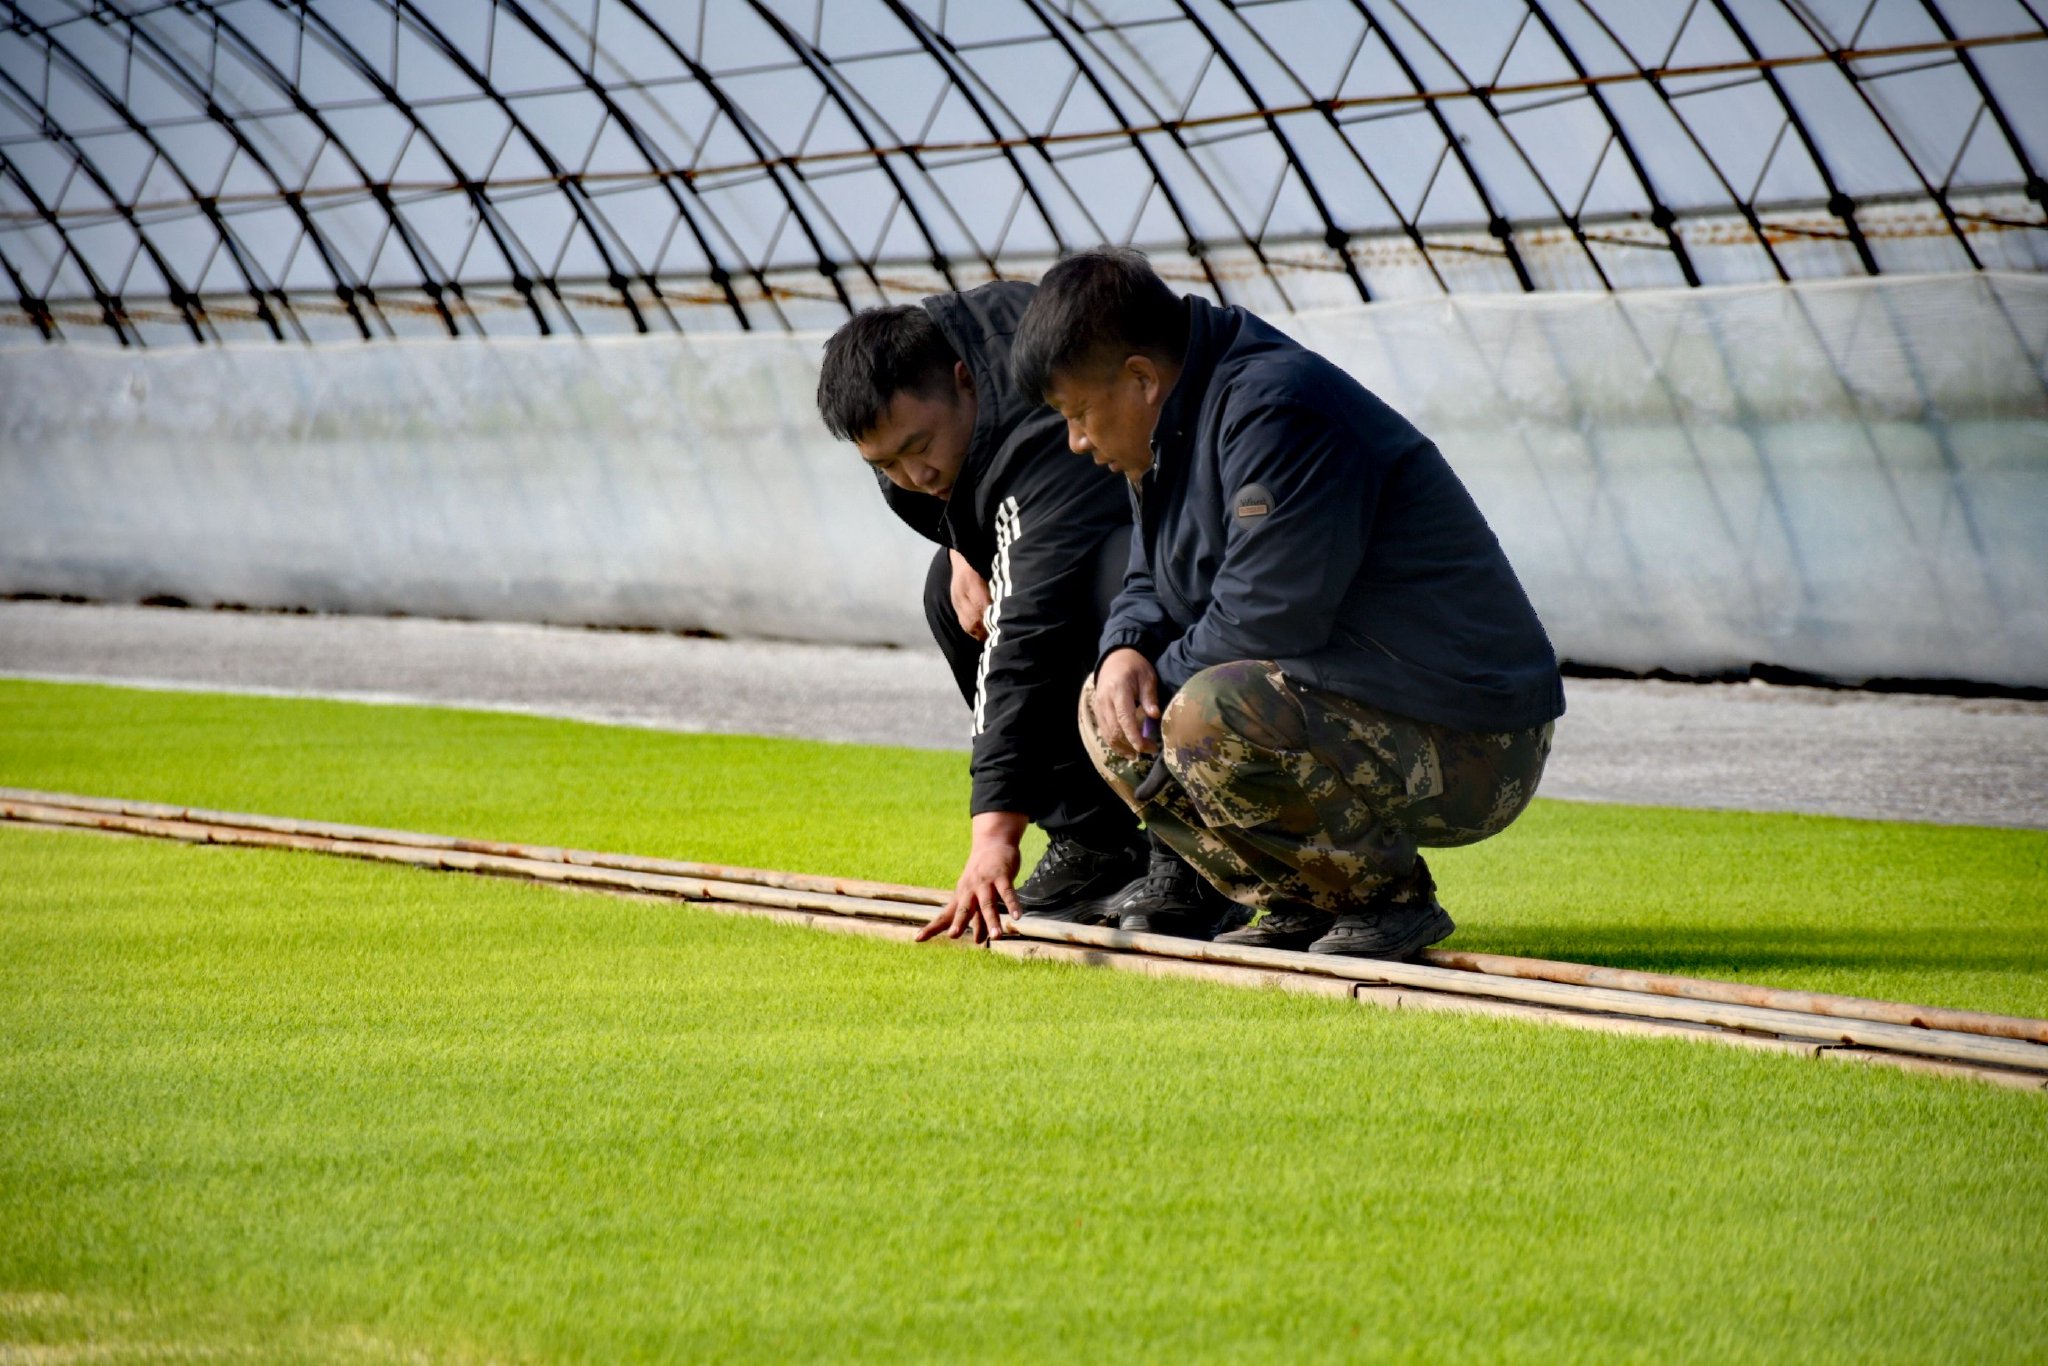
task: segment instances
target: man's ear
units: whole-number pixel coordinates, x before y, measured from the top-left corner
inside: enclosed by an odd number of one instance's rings
[[[971,396],[976,392],[971,371],[964,361],[956,360],[953,371],[953,378],[957,396]]]
[[[1161,371],[1153,358],[1142,353],[1134,353],[1124,360],[1124,370],[1137,384],[1146,403],[1151,404],[1157,400],[1164,386]]]

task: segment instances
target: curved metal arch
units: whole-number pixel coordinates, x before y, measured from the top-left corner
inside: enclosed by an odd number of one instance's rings
[[[1220,300],[1225,296],[1222,287],[1195,231],[1170,183],[1139,136],[1131,131],[1126,138],[1141,159],[1184,234],[1190,256],[1197,261],[1212,292]],[[1074,65],[1077,75],[1086,80],[1120,127],[1129,128],[1129,122],[1105,84],[1041,8],[1041,0],[1021,0]],[[1040,144],[1037,150],[1049,165],[1055,164]],[[1261,255],[1260,260],[1270,276],[1270,268]]]
[[[771,157],[751,125],[708,70],[671,38],[665,27],[648,15],[637,0],[618,0],[681,61],[731,122],[782,193],[801,231],[817,256],[819,273],[830,280],[839,299],[850,315],[856,309],[838,276],[837,268],[793,192],[786,187],[776,173],[775,158]],[[857,262],[879,294],[881,285],[868,262]],[[801,186],[810,187],[800,167],[792,164],[785,167]],[[813,205],[837,231],[837,224],[821,201]],[[637,124],[630,124],[628,133],[639,143],[641,136]],[[692,179],[684,178],[693,195],[701,200]],[[652,164],[654,148],[642,148]],[[655,288],[651,273],[645,278],[650,290]]]
[[[462,173],[459,166],[411,107],[368,61],[321,15],[301,2],[296,9],[302,20],[318,24],[322,43],[353,68],[356,74],[373,85],[405,118],[458,178],[461,187],[478,212],[479,222],[509,265],[515,260],[515,248],[523,254],[523,244],[501,224],[495,206],[477,183]],[[522,295],[541,335],[550,335],[553,327],[529,291]],[[270,0],[274,8],[289,16],[294,12],[293,0]],[[468,308],[462,284],[451,276],[449,288]]]
[[[1335,100],[1315,98],[1313,93],[1297,75],[1294,82],[1309,99],[1335,134],[1338,142],[1392,214],[1439,288],[1447,295],[1450,291],[1418,226],[1403,213],[1374,168],[1345,133],[1345,125],[1337,118]],[[1247,23],[1244,28],[1275,62],[1293,73],[1279,54],[1256,28]],[[1234,15],[1240,10],[1239,0],[1225,0]]]
[[[335,292],[365,341],[373,338],[372,331],[356,300],[361,287],[345,279],[340,260],[295,193],[288,189],[264,156],[251,144],[233,118],[225,112],[192,74],[154,35],[141,26],[136,15],[119,13],[134,39],[145,43],[167,67],[167,71],[183,83],[203,111],[231,137],[239,151],[250,159],[275,186],[300,223],[335,283]],[[208,215],[227,239],[225,220],[216,211]],[[388,334],[391,330],[371,295],[365,295]]]
[[[603,106],[609,115],[618,121],[674,203],[680,217],[689,224],[713,268],[714,277],[723,270],[675,190],[673,179],[664,169],[653,148],[644,140],[637,127],[612,100],[609,91],[598,83],[591,74],[579,67],[554,38],[537,23],[519,0],[494,0],[500,8],[508,10],[560,60],[578,75],[585,87]],[[611,276],[610,282],[625,298],[642,332],[647,330],[637,308],[624,286],[623,279],[610,260],[610,254],[599,242],[599,247]],[[764,265],[752,264],[745,268],[754,278],[767,304],[787,326],[787,321],[774,299],[774,291],[767,281]],[[564,177],[565,194],[581,197],[609,230],[609,223],[577,177]],[[769,179],[775,183],[808,238],[810,234],[807,222],[784,187],[771,173]],[[843,304],[851,306],[842,286],[833,278],[833,285]],[[691,197],[703,202],[693,183],[686,176],[684,183],[690,187]],[[736,306],[738,300],[727,282],[726,293]],[[744,256],[727,234],[729,243],[744,262]],[[742,325],[750,330],[751,322],[742,315]],[[613,235],[623,248],[623,241],[614,230]],[[547,161],[553,169],[552,157]],[[750,137],[749,147],[755,146]]]
[[[1262,244],[1253,238],[1233,208],[1187,142],[1184,128],[1162,116],[1142,90],[1128,86],[1151,118],[1156,131],[1164,132],[1187,159],[1187,164],[1237,230],[1239,244],[1251,252],[1276,294],[1284,300],[1287,292]],[[1220,299],[1225,295],[1206,257],[1207,244],[1195,237],[1190,226],[1189,252],[1202,262],[1206,276]],[[1089,31],[1067,14],[1075,33],[1095,59],[1114,66]],[[1077,64],[1087,73],[1093,86],[1107,95],[1089,63],[1076,55]],[[1146,163],[1162,186],[1169,182],[1147,155]],[[1112,103],[1111,108],[1128,131],[1130,125]],[[1071,46],[1062,42],[1071,57],[1075,55]],[[1129,130],[1128,135],[1136,142],[1137,132]],[[1035,9],[1040,0],[1027,0]]]
[[[462,52],[414,5],[408,5],[407,0],[383,0],[398,24],[406,21],[410,12],[411,25],[494,101],[539,158],[559,185],[579,224],[589,233],[606,266],[607,273],[640,333],[649,330],[637,303],[621,282],[622,278],[602,237],[592,224],[580,186],[572,193],[569,180],[547,147],[532,132],[484,73],[477,71]],[[561,298],[558,282],[548,273],[538,278],[556,300],[572,330],[581,335],[582,329],[572,309]],[[533,282],[520,273],[514,276],[513,288],[524,296],[530,293]],[[734,295],[731,300],[744,328],[750,326]],[[529,249],[523,253],[537,267]]]
[[[135,216],[132,208],[116,193],[67,130],[57,125],[48,113],[13,76],[0,69],[0,80],[37,110],[45,130],[59,138],[70,153],[77,169],[85,173],[137,235],[137,241],[174,291],[173,299],[196,342],[207,341],[193,306],[194,296],[162,257]],[[82,253],[76,249],[52,206],[47,208],[14,164],[0,151],[0,165],[6,168],[49,226],[58,232],[67,252],[77,261],[102,304],[104,318],[126,345],[127,341],[106,302],[112,300],[121,316],[125,316],[125,306],[116,295],[107,295]]]
[[[1553,208],[1558,218],[1570,231],[1603,288],[1612,293],[1613,285],[1597,255],[1593,251],[1576,214],[1566,210],[1548,180],[1537,167],[1494,103],[1490,91],[1480,88],[1429,30],[1416,21],[1402,0],[1386,0],[1423,35],[1424,40],[1465,86],[1467,91],[1493,120],[1498,130]]]
[[[1828,210],[1841,220],[1867,274],[1877,276],[1882,272],[1856,218],[1853,201],[1839,189],[1832,170],[1797,110],[1786,94],[1772,69],[1763,65],[1758,72],[1772,92],[1791,126],[1799,137],[1829,193]],[[1709,0],[1754,62],[1763,61],[1761,51],[1733,14],[1725,0]]]
[[[31,292],[13,262],[4,251],[0,251],[0,268],[4,268],[24,311],[36,327],[45,342],[59,340],[60,334],[56,331],[54,320],[45,300]]]
[[[836,81],[829,61],[789,28],[780,17],[757,0],[748,0],[751,9],[773,29],[868,144],[872,158],[888,180],[931,253],[930,262],[951,289],[957,290],[959,285],[952,272],[951,263],[937,241],[916,202],[888,160],[887,153],[876,141]],[[912,162],[921,172],[925,170],[921,158],[913,151],[908,153]],[[991,259],[988,264],[992,274],[999,274]]]
[[[1511,223],[1501,215],[1483,181],[1435,100],[1423,100],[1440,134],[1445,138],[1448,152],[1456,157],[1489,217],[1489,230],[1502,244],[1505,255],[1525,292],[1535,292],[1536,286],[1513,238]],[[1368,0],[1351,0],[1352,5],[1381,37],[1387,49],[1419,97],[1424,94],[1425,88],[1417,72],[1400,45],[1371,9]]]
[[[2015,158],[2027,177],[2027,194],[2038,202],[2048,204],[2048,188],[2006,115],[2002,106],[1989,87],[1968,48],[1959,46],[1954,49],[1958,60],[1971,79]],[[1957,43],[1957,35],[1934,0],[1922,0],[1922,4],[1944,39],[1951,43]]]
[[[1797,7],[1788,7],[1799,24],[1828,55],[1872,118],[1876,121],[1928,196],[1933,200],[1973,269],[1982,271],[1982,263],[1961,227],[1943,189],[1938,188],[1927,178],[1890,123],[1864,89],[1861,77],[1851,69],[1839,50],[1818,33]]]
[[[1632,68],[1652,89],[1736,209],[1744,219],[1781,282],[1790,282],[1791,276],[1772,244],[1753,205],[1735,190],[1718,163],[1703,144],[1687,119],[1678,109],[1672,96],[1655,70],[1644,67],[1587,0],[1578,0],[1580,7],[1628,60]]]
[[[422,279],[423,289],[432,301],[450,336],[460,336],[460,329],[443,296],[445,282],[436,278],[427,266],[431,252],[424,253],[410,225],[398,213],[387,186],[375,182],[345,142],[335,132],[318,109],[309,103],[284,74],[224,15],[220,6],[209,2],[207,12],[218,30],[231,34],[237,51],[339,150],[383,210]]]
[[[1597,85],[1588,84],[1586,89],[1628,162],[1652,210],[1652,224],[1661,230],[1688,286],[1699,287],[1701,281],[1688,249],[1676,229],[1676,215],[1663,201],[1631,139]],[[1525,4],[1578,77],[1585,81],[1590,75],[1578,55],[1538,0],[1525,0]]]
[[[930,32],[924,21],[899,0],[883,0],[884,4],[916,39],[947,78],[953,89],[959,91],[1017,176],[1021,187],[1052,232],[1056,251],[1064,253],[1065,247],[1059,227],[1017,158],[1013,148],[989,116],[980,101],[954,68],[959,56],[950,42]],[[932,188],[968,237],[973,239],[958,211],[952,207],[950,200],[933,181]],[[995,270],[994,252],[977,241],[992,274]],[[1046,163],[1071,196],[1072,190],[1050,158],[1045,157]]]
[[[154,134],[135,117],[131,109],[66,47],[58,42],[46,29],[24,19],[18,5],[11,0],[9,7],[18,19],[45,41],[47,59],[63,61],[68,69],[119,116],[128,129],[142,139],[179,181],[217,232],[255,305],[258,317],[269,326],[275,340],[284,340],[283,332],[255,272],[245,258],[239,242],[209,198],[202,196],[177,159],[171,156]],[[37,109],[46,128],[58,127],[45,108],[2,70],[1,77]],[[153,263],[164,272],[165,281],[188,296],[196,298],[166,266],[152,244],[150,252]],[[306,334],[287,304],[286,309],[303,341]],[[181,303],[180,307],[191,322],[190,308]],[[138,236],[145,241],[150,240],[137,224]],[[118,195],[108,195],[116,203],[122,202]]]
[[[122,345],[144,345],[139,333],[131,338],[125,321],[125,309],[117,296],[108,293],[91,265],[77,249],[55,213],[42,199],[11,160],[0,154],[0,173],[4,173],[16,183],[47,224],[58,233],[67,254],[77,263],[101,309],[102,321],[111,328]],[[0,72],[12,84],[12,78]]]
[[[1275,116],[1269,111],[1262,116],[1265,126],[1280,148],[1289,166],[1294,170],[1325,228],[1325,245],[1336,255],[1363,302],[1372,302],[1372,294],[1345,246],[1349,236],[1334,221],[1319,190]],[[1238,85],[1257,107],[1265,109],[1267,104],[1224,44],[1220,43],[1206,22],[1197,14],[1188,0],[1176,0],[1179,9],[1210,45]]]

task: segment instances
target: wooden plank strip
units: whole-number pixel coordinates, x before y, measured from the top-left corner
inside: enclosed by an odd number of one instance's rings
[[[1982,1034],[2048,1044],[2048,1020],[1891,1002],[1851,996],[1766,987],[1617,968],[1457,950],[1427,951],[1421,959],[1429,965],[1488,974],[1602,987],[1689,999],[1716,1001],[1921,1028]]]
[[[1752,1035],[1783,1035],[1841,1046],[2048,1072],[2048,1049],[2018,1041],[1956,1035],[1936,1030],[1834,1020],[1789,1012],[1518,978],[1494,978],[1475,971],[1214,945],[1167,936],[1127,934],[1108,928],[1026,921],[1023,940],[999,940],[993,948],[1025,957],[1045,956],[1049,944],[1065,945],[1069,959],[1164,975],[1198,975],[1239,984],[1286,982],[1289,988],[1348,995],[1376,986],[1379,1000],[1439,1009],[1447,996],[1540,1015],[1602,1019],[1623,1033],[1657,1021],[1665,1031],[1748,1031]],[[196,842],[291,848],[414,865],[801,913],[817,910],[850,920],[924,921],[924,910],[902,903],[460,850],[215,825],[168,816],[176,808],[154,807],[148,815],[0,799],[0,816],[39,823],[118,830]]]
[[[2048,1072],[2048,1046],[2003,1038],[1803,1014],[1797,1012],[1542,981],[1500,977],[1427,965],[1222,945],[1153,934],[1131,934],[1112,928],[1026,921],[1021,931],[1031,936],[1222,963],[1289,970],[1323,976],[1606,1013],[1702,1023],[1767,1035],[1781,1035]]]
[[[767,887],[783,890],[935,907],[945,904],[947,893],[937,889],[626,855],[452,837],[123,800],[0,788],[0,800],[161,819],[176,819],[326,839],[467,852]],[[1682,999],[1792,1011],[1803,1014],[2012,1039],[2048,1045],[2048,1020],[1811,992],[1592,965],[1454,950],[1437,950],[1422,956],[1425,965],[1499,976],[1645,993]],[[1027,922],[1014,932],[1037,938],[1037,922]]]

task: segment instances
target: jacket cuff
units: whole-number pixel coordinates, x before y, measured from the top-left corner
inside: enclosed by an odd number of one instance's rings
[[[1158,650],[1153,634],[1140,627],[1125,627],[1103,638],[1095,663],[1091,671],[1091,677],[1098,675],[1102,663],[1111,653],[1124,648],[1136,649],[1150,661],[1154,659]]]
[[[1040,812],[1029,782],[1017,774],[1001,771],[989,774],[975,773],[972,779],[969,814],[973,816],[989,812],[1020,813],[1035,819]]]

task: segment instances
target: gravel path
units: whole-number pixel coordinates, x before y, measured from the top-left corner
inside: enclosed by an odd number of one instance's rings
[[[665,729],[785,735],[938,748],[965,748],[967,715],[935,653],[681,638],[668,635],[432,620],[273,615],[31,602],[0,602],[0,675],[480,708]],[[2048,829],[2048,703],[1867,694],[1769,686],[1567,680],[1569,703],[1542,792],[1565,799],[1829,814]]]

